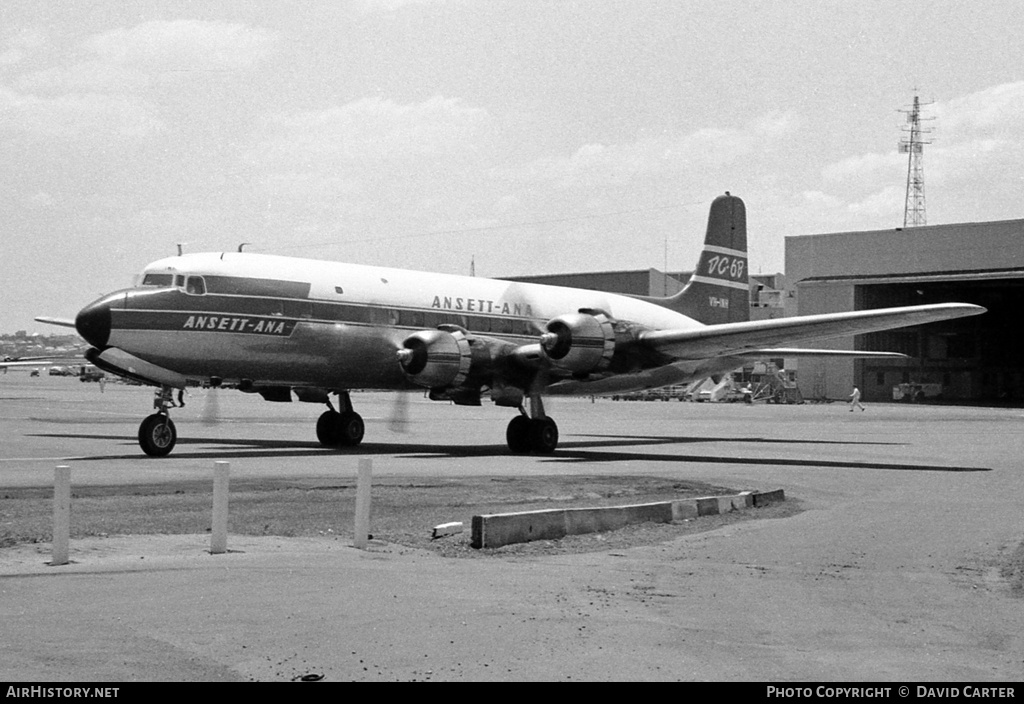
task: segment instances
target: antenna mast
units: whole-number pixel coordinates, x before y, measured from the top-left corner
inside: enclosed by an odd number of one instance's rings
[[[902,128],[903,132],[909,134],[898,143],[899,153],[908,153],[908,161],[904,219],[903,227],[926,225],[926,219],[923,164],[923,148],[925,144],[930,144],[932,140],[924,140],[922,136],[930,133],[931,129],[921,129],[921,107],[919,97],[915,95],[912,109],[899,111],[907,115],[906,121],[908,126]]]

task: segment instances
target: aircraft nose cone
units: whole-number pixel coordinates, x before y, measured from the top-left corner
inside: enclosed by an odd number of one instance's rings
[[[101,350],[106,348],[111,329],[111,320],[110,305],[108,299],[101,299],[83,308],[78,314],[75,321],[75,326],[80,336],[93,346]]]

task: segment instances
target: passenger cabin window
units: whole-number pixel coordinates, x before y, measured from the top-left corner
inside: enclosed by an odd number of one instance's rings
[[[202,276],[189,276],[186,281],[186,293],[194,295],[203,295],[206,293],[205,282]]]
[[[142,282],[142,286],[166,287],[174,285],[174,276],[171,274],[164,274],[148,273],[144,275]]]

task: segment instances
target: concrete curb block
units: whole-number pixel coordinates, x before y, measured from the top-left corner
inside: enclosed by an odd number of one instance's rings
[[[559,539],[566,536],[619,529],[627,525],[648,522],[672,523],[709,515],[715,515],[762,506],[785,500],[784,491],[780,489],[769,492],[742,492],[736,495],[694,498],[652,503],[606,507],[555,509],[473,516],[471,547],[476,548],[494,548],[516,543]]]

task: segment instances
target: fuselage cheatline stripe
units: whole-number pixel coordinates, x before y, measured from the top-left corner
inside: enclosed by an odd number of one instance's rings
[[[747,257],[747,252],[719,246],[715,245],[706,244],[703,248],[704,251],[741,258],[745,260]]]
[[[698,275],[693,275],[690,281],[711,285],[722,286],[745,291],[749,291],[749,285],[745,283],[723,279],[712,278]]]

